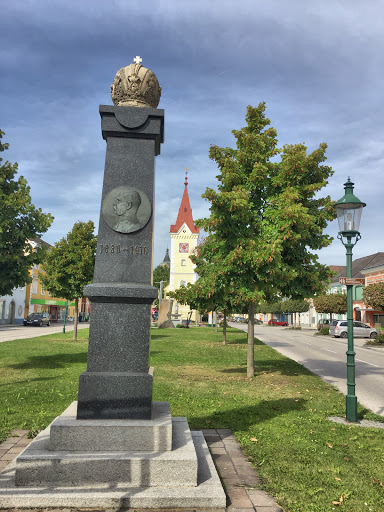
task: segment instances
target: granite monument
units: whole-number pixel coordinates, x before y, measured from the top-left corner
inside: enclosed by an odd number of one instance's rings
[[[158,292],[151,284],[153,243],[154,159],[160,152],[160,145],[163,141],[164,112],[156,108],[160,98],[160,87],[153,72],[143,67],[140,58],[136,56],[134,63],[118,71],[111,87],[112,98],[115,106],[100,106],[102,134],[107,144],[97,251],[93,283],[85,287],[84,293],[92,302],[87,368],[80,376],[78,398],[35,439],[0,476],[0,508],[64,509],[93,508],[121,511],[132,509],[225,511],[226,499],[202,433],[190,431],[186,418],[171,418],[169,402],[152,402],[153,369],[149,367],[149,344],[151,305]]]

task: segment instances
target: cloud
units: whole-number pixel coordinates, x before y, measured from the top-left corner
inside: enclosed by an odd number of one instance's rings
[[[153,69],[162,87],[161,108],[165,108],[165,141],[156,160],[155,237],[155,264],[162,262],[169,239],[169,225],[175,221],[184,186],[184,168],[189,167],[189,194],[195,218],[207,215],[209,204],[200,198],[206,187],[216,187],[217,167],[208,157],[209,145],[234,146],[235,142],[230,130],[244,126],[245,106],[267,101],[267,114],[278,131],[279,145],[305,142],[311,152],[323,141],[328,142],[327,163],[336,171],[324,193],[338,200],[343,194],[343,183],[350,174],[356,185],[355,194],[367,203],[362,220],[362,241],[354,248],[367,254],[381,250],[383,150],[382,124],[384,72],[382,67],[384,20],[382,3],[376,0],[367,3],[330,0],[321,2],[245,0],[237,3],[227,0],[197,0],[192,3],[161,0],[129,3],[124,0],[81,2],[59,0],[50,3],[21,0],[12,0],[2,12],[0,22],[1,126],[11,147],[6,156],[11,161],[18,161],[20,172],[28,179],[35,204],[54,214],[55,222],[45,237],[51,243],[65,235],[77,220],[98,220],[106,145],[101,136],[98,104],[111,104],[109,87],[117,70],[130,63],[135,55],[142,55],[143,65]],[[320,254],[320,261],[342,265],[344,256],[338,240]],[[337,227],[331,223],[328,231],[336,235]]]

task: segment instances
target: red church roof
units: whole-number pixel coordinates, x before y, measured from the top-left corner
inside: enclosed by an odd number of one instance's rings
[[[176,222],[175,224],[170,226],[170,233],[177,233],[185,222],[187,226],[188,226],[192,233],[199,233],[199,228],[195,226],[193,221],[192,210],[190,204],[187,187],[188,186],[187,175],[185,181],[185,187],[179,210]]]

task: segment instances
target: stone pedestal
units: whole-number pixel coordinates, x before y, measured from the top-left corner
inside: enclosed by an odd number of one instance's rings
[[[226,498],[203,436],[201,432],[190,432],[186,418],[171,418],[168,402],[153,402],[152,420],[133,419],[81,420],[76,418],[77,405],[75,401],[62,415],[55,419],[47,429],[39,434],[36,438],[0,476],[0,509],[23,508],[43,509],[86,508],[106,509],[119,512],[132,509],[155,510],[171,510],[225,512]]]
[[[197,456],[187,422],[185,418],[175,418],[171,420],[168,403],[154,402],[154,418],[150,420],[75,420],[76,403],[72,404],[64,413],[51,424],[50,428],[40,434],[32,444],[28,446],[18,458],[15,477],[16,486],[30,487],[35,486],[63,486],[75,487],[84,485],[107,484],[111,485],[117,482],[127,487],[193,487],[197,486]]]

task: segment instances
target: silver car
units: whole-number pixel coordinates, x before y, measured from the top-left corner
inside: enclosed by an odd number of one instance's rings
[[[378,330],[358,321],[353,321],[353,338],[376,338],[379,334]],[[330,325],[329,330],[330,335],[335,337],[348,338],[347,325],[347,320],[333,320]]]

